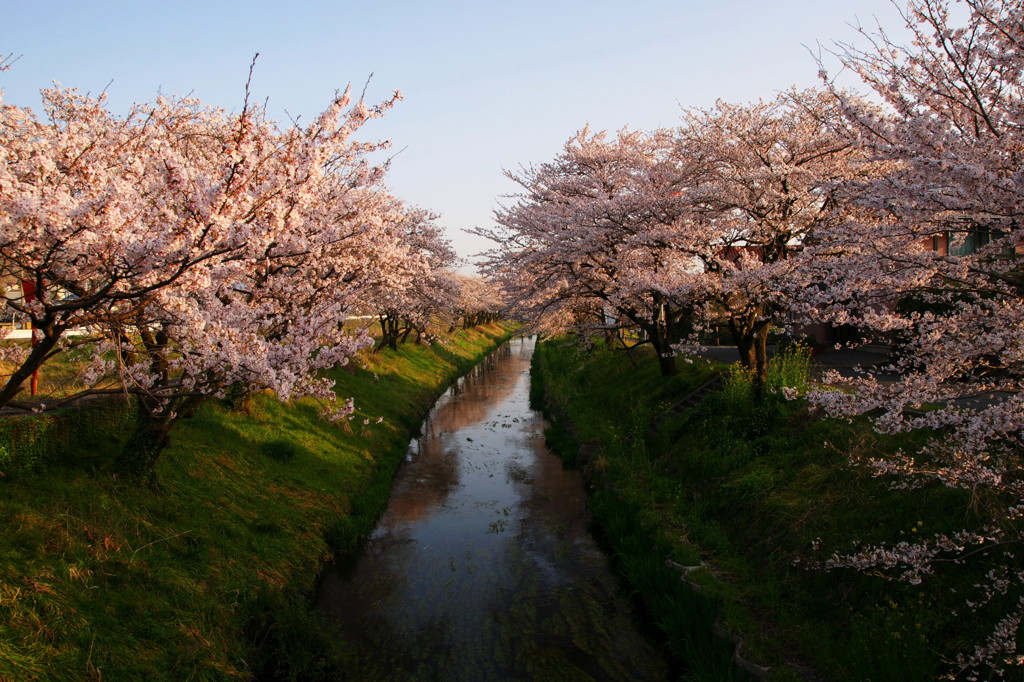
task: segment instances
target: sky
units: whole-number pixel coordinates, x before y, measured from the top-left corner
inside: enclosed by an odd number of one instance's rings
[[[460,256],[469,259],[493,244],[464,230],[493,225],[493,211],[517,189],[503,172],[551,160],[574,133],[588,124],[594,130],[649,129],[678,125],[683,107],[712,107],[717,99],[743,103],[772,98],[780,90],[818,85],[818,67],[813,54],[837,41],[859,43],[853,24],[900,28],[899,10],[888,0],[521,0],[400,0],[237,1],[0,1],[0,54],[18,58],[0,78],[5,103],[39,109],[39,90],[56,82],[94,95],[106,91],[110,110],[125,114],[133,102],[150,102],[158,95],[194,95],[207,104],[239,111],[251,61],[259,52],[252,83],[253,99],[265,102],[274,120],[310,122],[347,83],[376,103],[400,89],[404,101],[360,132],[364,140],[391,139],[393,156],[387,183],[397,196],[436,213]],[[838,64],[826,54],[825,64],[836,72]]]

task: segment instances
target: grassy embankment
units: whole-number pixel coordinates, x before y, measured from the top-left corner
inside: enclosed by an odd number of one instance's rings
[[[786,401],[776,394],[755,405],[741,371],[726,371],[726,387],[679,415],[666,410],[724,367],[698,359],[670,380],[660,378],[653,358],[643,357],[634,367],[622,351],[595,350],[588,355],[561,341],[542,343],[534,361],[535,384],[558,416],[548,436],[554,448],[574,458],[580,443],[594,441],[602,445],[586,471],[599,488],[590,503],[628,581],[643,598],[675,654],[689,666],[689,679],[719,682],[742,678],[731,665],[731,645],[711,628],[715,620],[743,638],[742,656],[770,669],[768,680],[933,680],[946,671],[953,655],[981,641],[993,623],[964,612],[963,601],[987,566],[948,566],[918,587],[850,571],[823,572],[806,566],[853,548],[853,541],[890,542],[975,526],[986,501],[943,488],[895,490],[849,462],[915,444],[909,439],[881,438],[861,422],[822,419],[810,414],[804,400]],[[789,385],[806,379],[805,366],[775,364],[769,385]],[[702,587],[699,594],[680,582],[678,571],[665,567],[665,558],[684,566],[705,565],[687,576]]]
[[[407,344],[334,371],[340,398],[356,397],[356,418],[338,425],[319,418],[320,405],[306,400],[285,405],[266,392],[235,408],[213,401],[174,429],[172,444],[157,463],[158,489],[145,489],[117,480],[107,469],[132,418],[130,409],[84,410],[62,417],[17,418],[0,424],[0,680],[246,679],[255,674],[277,679],[330,678],[344,662],[344,643],[333,640],[328,627],[309,613],[308,601],[320,567],[332,550],[352,545],[371,528],[389,493],[392,475],[401,460],[411,432],[445,386],[511,333],[510,325],[493,325],[460,332],[430,347]]]

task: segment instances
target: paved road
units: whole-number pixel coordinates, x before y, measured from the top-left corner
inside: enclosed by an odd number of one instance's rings
[[[851,378],[860,374],[857,370],[873,367],[882,367],[889,363],[889,348],[882,346],[865,346],[855,349],[826,350],[812,359],[819,372],[829,369],[837,371],[842,377]],[[987,394],[951,399],[957,406],[972,409],[981,409],[1006,399],[1011,393],[997,391]],[[739,361],[739,354],[736,346],[713,346],[705,349],[700,355],[728,363]],[[879,372],[873,376],[881,383],[891,383],[898,380],[898,374]]]
[[[860,368],[886,364],[889,356],[888,349],[880,346],[867,346],[856,349],[828,349],[813,358],[814,363],[824,369],[835,369],[843,376],[853,376],[856,368]],[[709,346],[698,354],[722,362],[730,363],[739,361],[739,354],[736,346]],[[769,355],[773,349],[769,347]]]

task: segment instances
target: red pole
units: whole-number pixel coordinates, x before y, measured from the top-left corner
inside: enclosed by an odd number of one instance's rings
[[[36,296],[36,289],[35,284],[32,280],[24,279],[22,281],[23,299],[25,303],[29,303],[35,300]],[[33,371],[30,383],[30,391],[32,396],[36,396],[38,384],[38,369]],[[37,341],[34,334],[34,327],[30,317],[29,324],[31,343],[33,347],[37,345]]]

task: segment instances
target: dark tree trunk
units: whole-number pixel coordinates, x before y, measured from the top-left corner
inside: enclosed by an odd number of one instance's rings
[[[42,338],[34,345],[25,361],[11,374],[6,383],[0,390],[0,407],[6,405],[15,398],[22,389],[22,385],[43,365],[48,354],[55,348],[63,330],[57,329],[50,318],[46,318],[42,321],[34,323],[32,328],[43,330]]]
[[[752,381],[752,393],[755,400],[759,400],[763,397],[767,374],[768,361],[767,352],[767,343],[770,327],[768,322],[747,324],[743,321],[729,320],[730,332],[739,352],[741,365],[751,373]]]
[[[374,348],[373,353],[377,353],[386,346],[393,350],[397,350],[398,339],[401,332],[398,320],[386,315],[379,316],[379,322],[381,330],[381,337],[378,343]]]
[[[755,345],[753,335],[734,321],[730,320],[729,324],[730,332],[739,354],[741,365],[752,372],[755,370],[757,362]]]
[[[677,372],[676,360],[674,355],[669,355],[659,354],[658,358],[659,362],[659,367],[662,377],[668,377],[675,376]]]
[[[152,485],[156,482],[154,467],[160,455],[170,442],[169,434],[173,421],[163,416],[153,417],[146,408],[141,408],[139,412],[135,428],[128,440],[123,447],[116,461],[116,468],[119,474],[129,479]]]
[[[170,444],[170,431],[180,419],[188,418],[194,415],[205,399],[202,395],[173,397],[170,406],[160,405],[151,397],[138,397],[139,405],[135,428],[127,441],[122,448],[115,463],[116,470],[123,477],[149,485],[156,485],[155,465],[164,449]]]
[[[770,327],[768,324],[764,324],[755,332],[754,339],[755,367],[754,365],[754,394],[755,400],[759,400],[763,398],[767,378],[768,364],[767,343]]]
[[[668,377],[675,376],[677,372],[676,359],[670,348],[670,341],[664,337],[664,329],[655,324],[645,327],[657,357],[660,372],[662,377]]]
[[[407,340],[414,327],[411,323],[407,322],[405,327],[401,334],[400,338],[400,342],[404,344]]]

